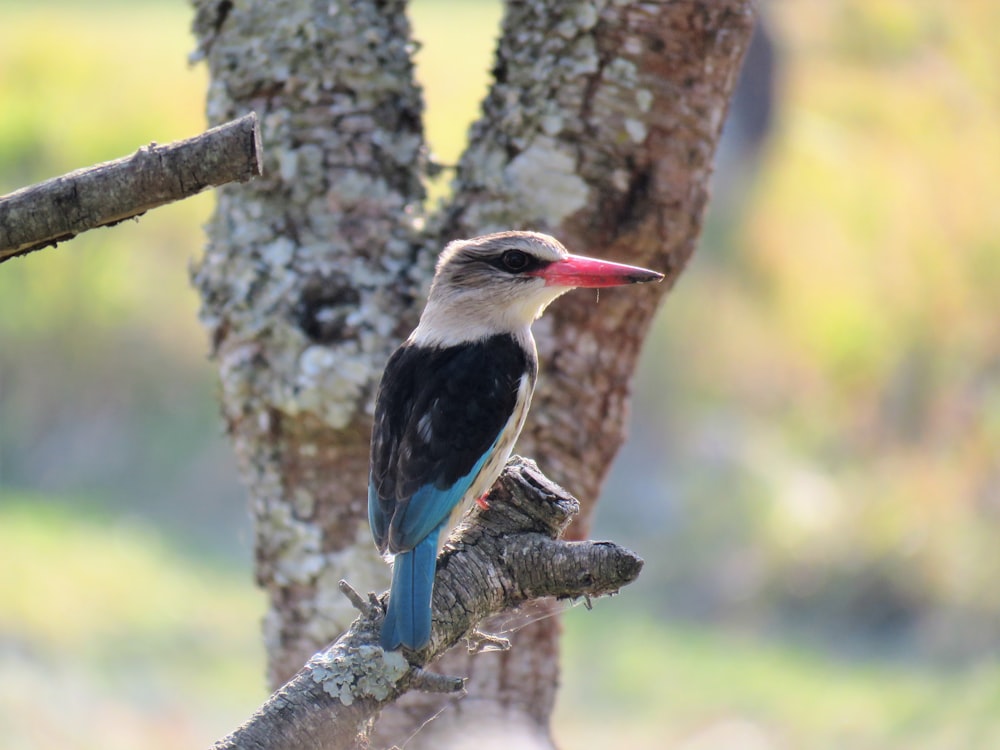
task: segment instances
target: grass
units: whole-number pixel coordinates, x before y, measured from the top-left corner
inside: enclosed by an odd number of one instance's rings
[[[570,612],[564,649],[564,680],[556,724],[568,747],[626,746],[635,748],[700,747],[879,748],[913,748],[921,750],[995,746],[1000,740],[1000,667],[997,663],[949,670],[928,665],[873,659],[854,661],[779,641],[638,618],[621,618],[613,611],[622,603],[604,601],[591,612]],[[715,745],[736,728],[759,744]]]
[[[200,559],[173,547],[153,528],[46,498],[0,492],[0,541],[7,572],[0,580],[0,729],[7,747],[126,748],[171,748],[205,746],[231,729],[265,696],[263,653],[258,633],[264,596],[253,587],[249,571],[221,568],[216,559]]]
[[[0,493],[0,543],[11,574],[0,579],[0,726],[9,747],[120,748],[172,748],[205,746],[232,728],[264,698],[263,659],[257,631],[264,603],[246,571],[219,566],[218,560],[193,556],[150,527],[38,497]],[[579,606],[566,614],[563,685],[555,718],[555,735],[566,747],[717,747],[694,742],[734,734],[767,740],[763,747],[943,750],[947,748],[990,747],[1000,742],[1000,666],[993,664],[948,671],[926,665],[874,660],[852,661],[789,644],[657,621],[637,614],[624,596],[599,602],[591,613]]]

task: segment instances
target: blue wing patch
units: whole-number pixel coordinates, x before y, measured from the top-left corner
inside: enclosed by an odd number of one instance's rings
[[[474,465],[471,471],[446,489],[440,489],[432,485],[424,485],[412,496],[398,519],[390,528],[389,546],[400,549],[411,549],[448,518],[454,508],[460,503],[496,446],[495,440],[493,445]]]

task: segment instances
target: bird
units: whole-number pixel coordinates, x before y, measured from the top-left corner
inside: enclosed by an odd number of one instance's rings
[[[422,648],[430,641],[431,603],[437,555],[445,532],[475,500],[486,506],[484,497],[506,464],[527,415],[538,371],[536,348],[530,326],[556,298],[575,287],[597,288],[663,280],[663,274],[641,268],[572,254],[555,238],[538,232],[506,231],[450,242],[438,258],[425,306],[414,332],[390,355],[377,390],[371,444],[367,511],[376,549],[392,563],[391,587],[379,639],[385,651]]]

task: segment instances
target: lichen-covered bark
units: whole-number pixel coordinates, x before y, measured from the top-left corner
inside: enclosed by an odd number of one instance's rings
[[[370,402],[387,355],[416,319],[417,301],[434,259],[419,249],[424,156],[420,93],[414,82],[408,24],[402,2],[306,2],[302,0],[198,0],[195,30],[212,75],[207,110],[213,123],[255,109],[261,118],[265,159],[263,177],[250,184],[222,190],[209,230],[209,246],[193,277],[203,299],[202,319],[210,332],[221,375],[223,413],[250,488],[256,525],[257,578],[270,594],[271,608],[265,624],[271,683],[280,685],[318,648],[345,628],[353,616],[335,584],[346,573],[357,586],[382,589],[388,577],[368,538],[365,512]]]
[[[223,379],[223,409],[252,492],[258,539],[258,577],[272,597],[267,632],[272,684],[283,681],[348,623],[349,616],[335,585],[344,576],[362,590],[384,586],[388,574],[372,550],[363,518],[372,392],[387,355],[414,323],[436,249],[449,239],[498,229],[531,228],[553,233],[574,251],[646,265],[676,277],[692,253],[706,199],[712,158],[752,21],[751,0],[679,0],[639,3],[616,0],[525,0],[509,3],[497,54],[492,87],[459,168],[452,202],[421,231],[421,102],[413,80],[404,4],[398,0],[196,0],[199,49],[212,68],[209,113],[214,122],[256,108],[264,124],[265,178],[224,192],[210,229],[210,247],[195,274]],[[577,291],[558,301],[535,327],[541,361],[539,388],[518,451],[536,459],[543,470],[584,500],[584,512],[572,535],[585,535],[591,507],[622,437],[630,378],[642,339],[667,284],[591,294]],[[517,632],[513,651],[469,657],[452,651],[436,668],[469,677],[469,696],[420,732],[406,747],[447,747],[450,732],[500,723],[507,733],[545,747],[557,679],[558,619],[545,617]],[[402,741],[440,707],[439,697],[407,696],[380,719],[375,747]]]

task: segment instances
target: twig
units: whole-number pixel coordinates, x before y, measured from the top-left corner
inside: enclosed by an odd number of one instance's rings
[[[410,689],[419,690],[425,692],[441,693],[446,694],[461,692],[465,686],[465,679],[460,677],[453,677],[428,671],[418,667],[412,667],[409,682]]]
[[[342,579],[337,583],[340,590],[360,613],[364,614],[368,614],[372,606],[371,602],[365,600],[357,590],[347,581]]]
[[[256,113],[250,114],[207,131],[197,136],[162,146],[152,143],[127,157],[82,169],[0,196],[0,262],[70,239],[89,229],[112,225],[162,205],[189,197],[207,188],[235,181],[244,182],[261,174],[261,141]]]
[[[340,587],[363,613],[334,644],[311,658],[304,668],[267,700],[245,724],[215,745],[215,750],[266,748],[270,750],[354,748],[371,729],[373,719],[381,709],[409,690],[461,692],[465,680],[424,671],[424,667],[458,642],[486,618],[540,597],[570,598],[609,595],[637,578],[643,561],[628,550],[609,542],[565,542],[557,539],[579,507],[576,500],[543,476],[532,461],[513,457],[491,494],[487,511],[474,511],[450,538],[438,561],[433,603],[434,614],[431,643],[420,651],[384,652],[377,643],[384,607],[367,605],[349,585]],[[472,639],[483,641],[480,633]]]

